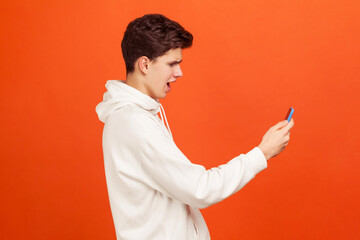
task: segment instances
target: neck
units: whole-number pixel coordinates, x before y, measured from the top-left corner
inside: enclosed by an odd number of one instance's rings
[[[127,74],[126,78],[125,83],[126,84],[146,94],[144,91],[144,88],[142,84],[140,83],[142,82],[139,77],[134,74]]]
[[[131,73],[129,74],[127,74],[125,82],[128,86],[130,86],[151,97],[148,93],[148,92],[145,85],[144,84],[143,85],[144,81],[143,77],[138,75],[139,74]]]

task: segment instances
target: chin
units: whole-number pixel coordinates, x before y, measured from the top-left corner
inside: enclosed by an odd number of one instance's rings
[[[159,96],[158,99],[162,99],[166,97],[167,95],[166,93],[165,95]]]

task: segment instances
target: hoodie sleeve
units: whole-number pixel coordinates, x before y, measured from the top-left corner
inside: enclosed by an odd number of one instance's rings
[[[111,133],[121,148],[131,149],[128,158],[138,162],[139,170],[136,178],[148,185],[154,189],[167,195],[172,198],[196,208],[204,208],[223,200],[235,193],[248,183],[259,172],[267,167],[267,162],[261,150],[257,146],[246,154],[242,154],[234,158],[225,164],[206,170],[203,166],[191,163],[170,138],[165,134],[161,125],[151,117],[144,114],[129,114],[124,118],[118,119],[114,125]]]

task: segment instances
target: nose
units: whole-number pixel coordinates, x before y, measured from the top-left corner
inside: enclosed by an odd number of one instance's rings
[[[179,64],[178,64],[174,70],[174,77],[177,78],[184,76],[183,75],[183,73]]]

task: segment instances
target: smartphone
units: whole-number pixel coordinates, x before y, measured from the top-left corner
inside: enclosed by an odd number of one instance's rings
[[[285,120],[287,120],[289,123],[291,119],[294,112],[294,109],[291,107],[290,107],[286,115]]]

